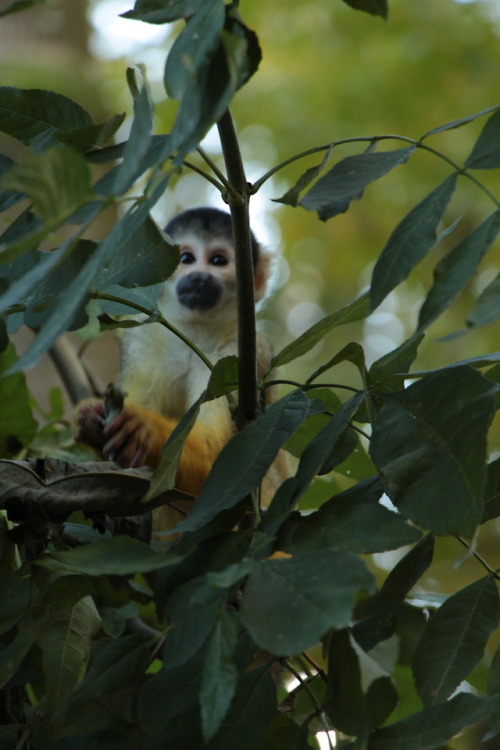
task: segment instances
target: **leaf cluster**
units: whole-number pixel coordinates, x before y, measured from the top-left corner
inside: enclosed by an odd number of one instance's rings
[[[490,214],[435,265],[434,277],[409,340],[368,366],[362,346],[356,341],[335,352],[303,383],[282,382],[283,396],[262,411],[223,448],[198,499],[172,490],[176,462],[202,400],[226,396],[242,385],[235,357],[214,364],[205,395],[186,414],[166,447],[158,472],[130,472],[92,462],[75,465],[25,456],[36,441],[37,429],[22,369],[33,365],[64,331],[81,328],[98,315],[103,327],[159,323],[173,329],[155,307],[161,285],[178,263],[178,253],[149,215],[176,170],[192,167],[186,161],[213,123],[219,123],[227,177],[200,151],[204,174],[230,204],[237,236],[249,230],[239,212],[271,175],[312,152],[298,153],[251,184],[234,182],[239,158],[227,109],[233,94],[255,74],[261,57],[257,37],[242,21],[236,4],[216,0],[139,0],[126,16],[155,24],[183,22],[165,63],[165,90],[180,104],[169,134],[153,134],[153,109],[145,77],[127,72],[134,112],[127,142],[106,146],[122,121],[120,114],[99,125],[75,102],[49,91],[0,88],[0,128],[30,150],[19,164],[0,156],[0,208],[10,222],[0,238],[1,381],[0,546],[0,736],[2,747],[65,750],[69,748],[306,749],[318,732],[335,731],[343,748],[437,750],[466,728],[482,720],[491,738],[499,733],[500,656],[489,657],[487,647],[499,624],[498,574],[474,548],[479,528],[499,516],[500,460],[490,457],[489,429],[499,405],[500,353],[487,353],[434,370],[411,372],[426,330],[458,296],[493,245],[500,227],[500,202],[481,182],[478,171],[500,168],[500,109],[496,107],[433,129],[417,140],[393,136],[358,138],[360,152],[327,165],[343,141],[313,148],[325,156],[278,200],[330,220],[361,198],[367,187],[425,151],[448,164],[449,175],[402,218],[376,260],[369,291],[316,324],[276,354],[258,387],[259,394],[276,385],[274,370],[304,355],[335,328],[367,318],[442,238],[448,204],[463,180],[473,181]],[[430,567],[437,535],[467,545],[478,564],[475,579],[443,600],[415,593]],[[487,121],[462,166],[431,146],[433,136],[468,124],[481,116]],[[259,508],[259,488],[270,466],[283,447],[296,456],[295,472],[280,486],[267,509]],[[154,506],[173,503],[189,511],[177,528],[151,543],[149,515]],[[500,319],[498,277],[480,296],[466,323],[469,330]],[[125,204],[118,222],[100,243],[86,238],[88,227],[110,204]],[[18,360],[8,338],[23,322],[37,331],[32,347]],[[378,578],[370,555],[396,551],[398,560],[384,580]],[[341,362],[353,366],[352,387],[338,387],[328,376]],[[347,4],[385,18],[387,3],[359,0]],[[256,344],[239,321],[246,348]],[[475,692],[460,689],[468,679]],[[106,170],[94,177],[93,164]]]

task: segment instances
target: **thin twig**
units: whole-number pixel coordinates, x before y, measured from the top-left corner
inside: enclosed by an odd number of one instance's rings
[[[497,570],[493,569],[471,546],[466,540],[459,536],[455,535],[455,538],[465,547],[466,547],[469,551],[478,561],[495,579],[500,580],[500,575]]]

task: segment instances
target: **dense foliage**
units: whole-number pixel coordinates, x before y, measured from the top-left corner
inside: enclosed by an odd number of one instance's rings
[[[376,260],[369,291],[317,323],[273,357],[286,387],[280,399],[259,414],[254,382],[247,383],[255,347],[244,314],[240,317],[241,355],[215,363],[204,400],[239,391],[239,402],[256,414],[223,450],[191,511],[177,529],[183,536],[160,546],[149,543],[148,513],[174,496],[172,467],[197,410],[188,411],[157,472],[124,470],[112,464],[64,462],[36,451],[39,436],[22,370],[33,365],[63,334],[98,320],[103,330],[136,323],[123,318],[139,311],[167,326],[154,304],[163,280],[171,274],[178,257],[149,214],[177,170],[193,167],[189,158],[212,125],[218,123],[226,176],[202,150],[203,176],[220,190],[233,213],[241,270],[249,256],[247,203],[283,163],[247,184],[228,106],[234,93],[252,77],[260,63],[259,42],[232,5],[219,0],[139,0],[126,16],[157,24],[184,21],[167,57],[164,80],[167,95],[180,103],[169,134],[153,134],[153,109],[143,70],[126,72],[135,111],[128,141],[107,146],[123,120],[121,114],[97,125],[79,104],[53,91],[0,88],[0,129],[31,150],[19,163],[0,155],[0,208],[9,222],[0,239],[0,345],[2,419],[0,424],[1,582],[0,626],[1,746],[9,748],[191,748],[295,750],[316,746],[315,734],[336,731],[338,747],[378,750],[441,748],[464,729],[481,722],[484,741],[500,733],[500,651],[491,657],[487,647],[499,632],[498,575],[475,550],[478,528],[500,516],[500,458],[494,458],[487,437],[499,403],[500,353],[489,353],[429,371],[410,371],[426,330],[454,301],[494,245],[500,226],[500,202],[481,180],[482,171],[500,168],[500,111],[498,107],[433,128],[419,139],[383,135],[349,139],[360,151],[332,161],[346,141],[317,147],[318,165],[307,169],[278,201],[312,211],[324,222],[348,210],[369,185],[424,152],[443,162],[448,174],[401,219]],[[368,367],[362,346],[355,341],[329,354],[304,383],[286,383],[286,366],[307,353],[333,329],[367,318],[444,236],[453,237],[456,221],[446,228],[448,203],[466,180],[475,184],[485,215],[438,263],[411,337]],[[446,598],[415,593],[414,587],[432,564],[436,536],[448,537],[477,557],[477,579]],[[283,445],[297,457],[295,474],[282,484],[266,512],[258,508],[257,491],[265,472]],[[485,126],[460,165],[436,148],[434,138],[480,119]],[[470,331],[500,319],[500,279],[498,275],[478,298],[464,325]],[[301,514],[301,500],[333,472],[349,479],[344,488]],[[86,239],[88,228],[110,205],[124,205],[120,218],[101,242]],[[377,587],[369,555],[396,550],[402,551],[382,585]],[[34,343],[19,359],[9,338],[24,323],[37,331]],[[329,378],[337,365],[348,362],[356,375],[352,386],[338,386]],[[386,17],[385,0],[346,0],[349,6]],[[57,441],[60,407],[55,396],[44,439]],[[243,311],[252,305],[251,283],[240,288]],[[257,388],[263,393],[276,375],[269,371]]]

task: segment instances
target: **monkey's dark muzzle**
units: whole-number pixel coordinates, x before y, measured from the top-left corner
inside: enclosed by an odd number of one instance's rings
[[[191,272],[178,281],[176,288],[179,301],[183,305],[192,310],[208,310],[212,308],[219,302],[222,292],[222,285],[218,280],[208,273],[202,272]]]

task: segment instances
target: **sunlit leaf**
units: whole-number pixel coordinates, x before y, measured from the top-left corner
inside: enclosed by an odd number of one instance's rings
[[[49,225],[56,226],[70,217],[83,205],[92,198],[90,170],[84,159],[69,146],[57,146],[41,154],[33,154],[9,170],[0,181],[0,187],[25,194],[32,200],[34,212]]]
[[[370,449],[371,455],[380,472],[390,497],[405,515],[420,525],[437,533],[472,534],[482,515],[486,462],[486,435],[495,410],[495,385],[471,367],[462,366],[445,369],[426,376],[395,397],[387,398],[374,426]]]
[[[258,645],[278,655],[297,654],[312,646],[333,626],[342,627],[349,623],[356,595],[360,591],[372,591],[373,579],[361,559],[347,552],[324,549],[300,554],[288,559],[266,560],[256,565],[245,585],[241,608],[242,618],[252,637]]]
[[[447,699],[456,688],[469,674],[481,658],[489,636],[498,626],[500,609],[496,583],[491,576],[487,576],[455,593],[432,615],[418,643],[413,660],[413,669],[417,690],[425,705],[432,705]]]
[[[91,597],[85,597],[69,609],[56,612],[45,621],[39,638],[42,654],[43,666],[47,690],[47,704],[53,708],[57,707],[80,682],[85,672],[90,655],[91,641],[100,628],[101,620],[94,603]]]
[[[164,84],[167,92],[173,99],[180,99],[192,79],[200,79],[202,71],[206,69],[210,62],[213,53],[220,43],[220,34],[225,22],[225,11],[223,2],[219,0],[207,0],[189,20],[177,38],[168,56],[165,71]]]
[[[390,292],[409,275],[411,271],[423,258],[435,243],[437,239],[437,227],[445,211],[456,185],[457,175],[453,174],[421,201],[398,225],[393,231],[374,267],[370,292],[371,305],[374,310]]]

